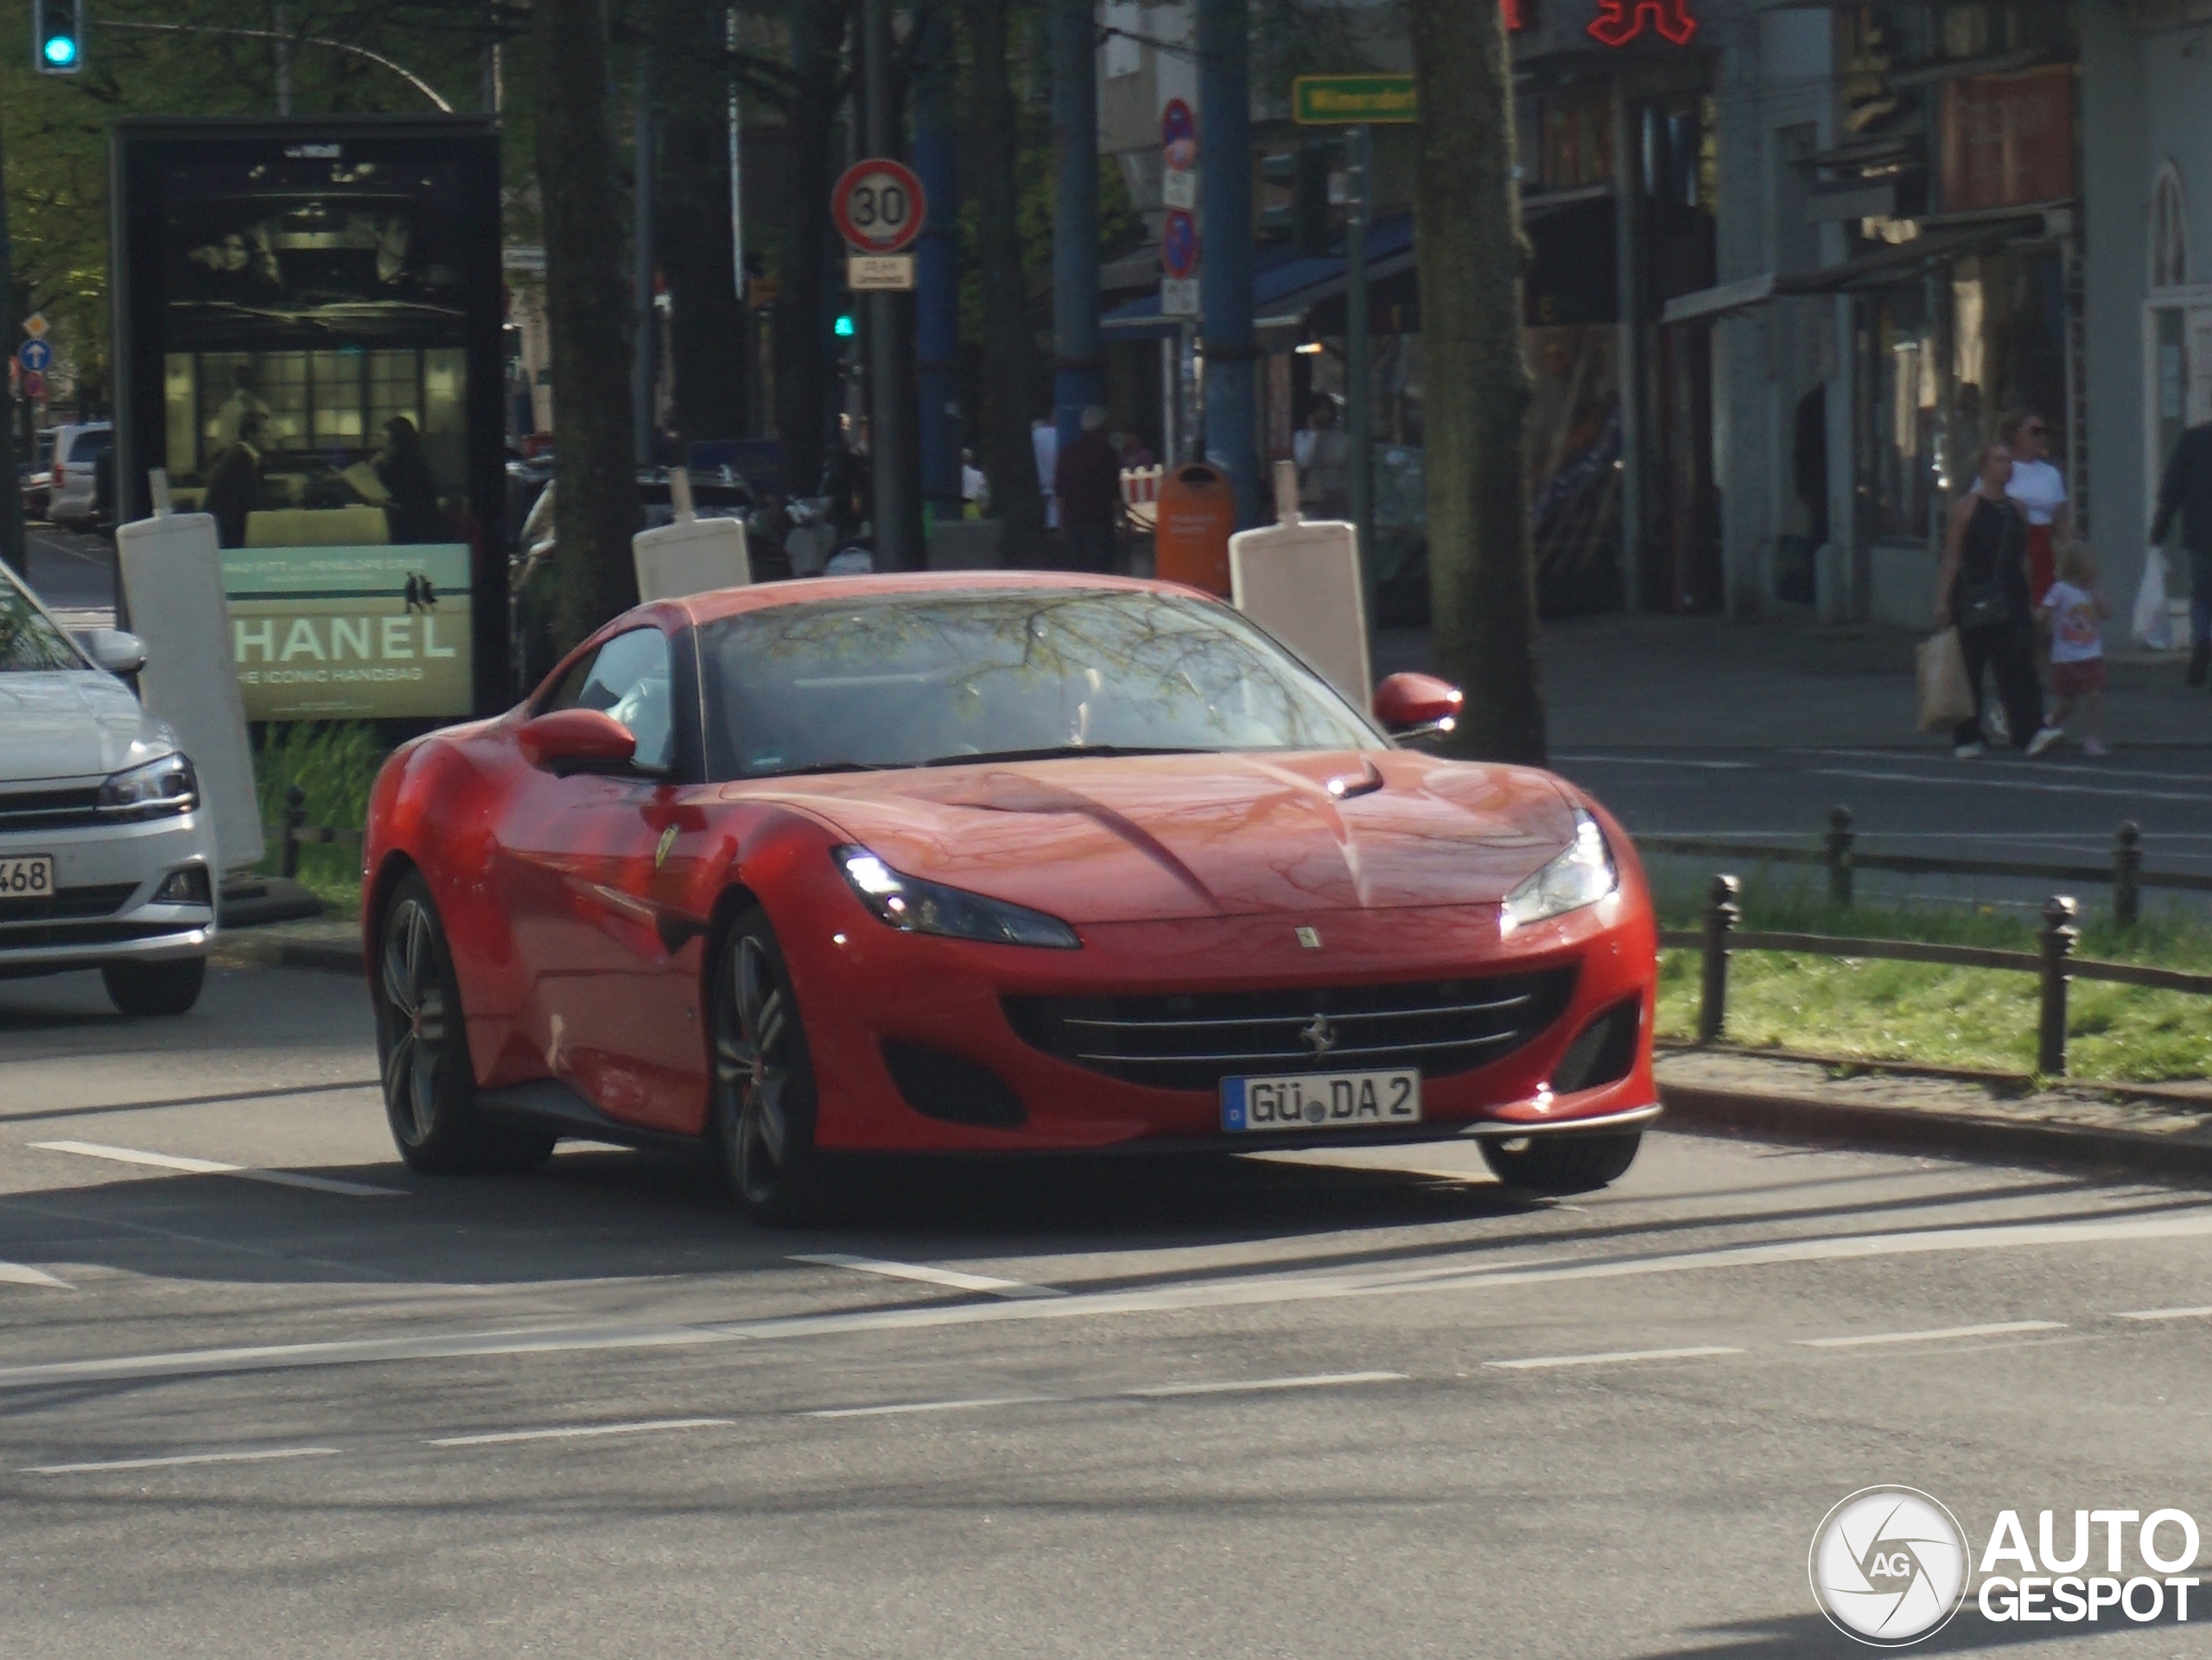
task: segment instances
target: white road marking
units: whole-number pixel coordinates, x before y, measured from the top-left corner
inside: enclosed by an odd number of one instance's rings
[[[29,1143],[34,1148],[75,1154],[182,1173],[228,1175],[260,1182],[351,1197],[404,1196],[406,1190],[283,1171],[245,1167],[223,1162],[75,1141],[55,1141]]]
[[[2158,1321],[2206,1318],[2212,1318],[2212,1306],[2206,1306],[2120,1312],[2114,1317],[2138,1321]]]
[[[1804,768],[1810,776],[1954,786],[2023,790],[2048,794],[2088,796],[2197,804],[2212,803],[2212,794],[2142,789],[2113,788],[2039,781],[1983,773],[1976,777],[1927,775],[1845,768]]]
[[[1701,760],[1634,755],[1575,754],[1554,754],[1552,759],[1554,762],[1573,764],[1626,765],[1669,766],[1695,770],[1733,771],[1759,770],[1759,763],[1738,760]]]
[[[1380,1383],[1409,1381],[1407,1374],[1391,1371],[1362,1371],[1262,1379],[1177,1383],[1133,1388],[1121,1392],[1127,1396],[1149,1399],[1326,1388]]]
[[[232,1463],[244,1463],[336,1455],[339,1449],[324,1447],[306,1447],[248,1451],[188,1454],[32,1466],[18,1473],[52,1475]]]
[[[1485,1361],[1487,1367],[1507,1370],[1534,1370],[1738,1355],[1746,1352],[1743,1348],[1720,1345],[1694,1346],[1630,1352],[1619,1352]]]
[[[551,1440],[583,1439],[731,1425],[734,1421],[716,1416],[563,1427],[466,1434],[430,1440],[425,1444],[442,1447],[460,1447]]]
[[[1058,1297],[1067,1294],[1060,1289],[925,1265],[910,1264],[841,1253],[795,1254],[790,1260],[868,1273],[886,1277],[1014,1299]]]
[[[801,1415],[821,1419],[842,1419],[962,1411],[1012,1405],[1057,1402],[1067,1398],[1046,1395],[1018,1396],[896,1403],[868,1407],[812,1409]]]
[[[11,1283],[53,1288],[73,1289],[68,1282],[44,1271],[17,1263],[0,1261],[0,1283]]]
[[[2026,1320],[1897,1332],[1842,1336],[1797,1340],[1800,1346],[1832,1349],[1916,1343],[2033,1332],[2066,1330],[2063,1321]]]
[[[44,1387],[56,1383],[213,1375],[310,1366],[715,1344],[1023,1320],[1166,1313],[1382,1295],[1479,1291],[1492,1288],[1687,1272],[2008,1249],[2050,1249],[2212,1237],[2212,1208],[2190,1212],[2084,1222],[2013,1224],[1826,1237],[1580,1262],[1556,1258],[1535,1263],[1341,1271],[1325,1275],[1268,1273],[1147,1288],[990,1302],[874,1309],[706,1325],[626,1324],[471,1332],[164,1352],[0,1367],[0,1389]]]

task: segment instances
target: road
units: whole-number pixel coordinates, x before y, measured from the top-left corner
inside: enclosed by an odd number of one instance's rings
[[[404,1171],[385,1136],[363,994],[343,976],[242,969],[218,973],[199,1012],[168,1023],[117,1019],[89,977],[0,983],[0,1645],[16,1657],[326,1655],[1621,1657],[1844,1655],[1807,1590],[1807,1543],[1828,1507],[1869,1483],[1904,1482],[1938,1495],[1980,1542],[2000,1510],[2182,1505],[2205,1517],[2212,1204],[2201,1191],[2027,1169],[1659,1135],[1616,1189],[1571,1203],[1533,1203],[1498,1188],[1457,1145],[1166,1165],[908,1168],[836,1224],[780,1233],[744,1224],[699,1169],[605,1148],[575,1148],[527,1179],[426,1180]],[[1966,1653],[2027,1639],[2133,1657],[2203,1652],[2177,1625],[1992,1626],[1969,1606],[1925,1651]]]
[[[31,585],[48,606],[60,612],[113,612],[116,554],[112,543],[99,536],[67,530],[49,524],[35,523],[26,529],[27,576]]]

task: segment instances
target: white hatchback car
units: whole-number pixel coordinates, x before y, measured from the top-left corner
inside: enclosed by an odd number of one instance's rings
[[[73,639],[4,566],[0,566],[0,978],[99,968],[115,1007],[133,1016],[183,1014],[198,1000],[215,921],[211,824],[193,767],[166,725],[146,712],[120,677],[143,665],[143,650],[134,637],[110,630]]]
[[[98,516],[98,463],[100,454],[113,445],[112,423],[97,422],[61,426],[55,430],[46,516],[56,524],[77,529],[92,529]]]

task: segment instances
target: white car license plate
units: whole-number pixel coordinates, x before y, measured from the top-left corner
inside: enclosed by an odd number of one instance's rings
[[[1225,1133],[1242,1133],[1407,1125],[1421,1122],[1421,1078],[1417,1070],[1406,1070],[1227,1078],[1222,1082],[1222,1127]]]
[[[0,908],[10,900],[50,898],[54,890],[54,866],[52,855],[0,855]]]

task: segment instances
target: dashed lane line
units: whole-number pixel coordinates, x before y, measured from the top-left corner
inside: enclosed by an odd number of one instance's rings
[[[1719,1345],[1700,1345],[1640,1351],[1615,1352],[1484,1361],[1487,1367],[1503,1370],[1526,1371],[1733,1356],[1746,1352],[1742,1347]]]
[[[1128,1389],[1120,1393],[1131,1398],[1153,1399],[1333,1388],[1410,1380],[1408,1373],[1372,1371],[1261,1379],[1171,1383]]]
[[[1837,1349],[1919,1343],[2067,1329],[2064,1322],[2044,1320],[2023,1320],[1925,1330],[1870,1334],[1854,1334],[1795,1340],[1802,1346],[1821,1349]]]
[[[0,1282],[50,1288],[74,1289],[68,1282],[53,1275],[25,1265],[0,1261]]]
[[[2201,1306],[2118,1312],[2116,1318],[2143,1322],[2163,1321],[2212,1318],[2212,1306]]]
[[[1482,1291],[1499,1287],[1634,1277],[1675,1273],[2011,1249],[2050,1249],[2212,1237],[2212,1208],[2176,1214],[2127,1216],[2087,1222],[2005,1224],[1834,1236],[1584,1262],[1552,1260],[1534,1266],[1471,1262],[1465,1269],[1370,1269],[1323,1274],[1262,1274],[1130,1290],[1084,1293],[1050,1298],[863,1309],[689,1325],[630,1323],[433,1333],[141,1354],[0,1367],[0,1390],[69,1383],[217,1375],[324,1365],[708,1345],[1027,1320],[1170,1313],[1383,1295]]]
[[[340,1449],[325,1447],[296,1447],[199,1453],[71,1463],[29,1467],[18,1473],[49,1476],[220,1464],[249,1463],[336,1455]]]
[[[719,1417],[687,1418],[558,1427],[464,1434],[430,1440],[425,1444],[442,1447],[463,1447],[552,1440],[577,1440],[729,1426],[735,1421]]]
[[[405,1196],[407,1190],[279,1170],[273,1170],[77,1141],[54,1141],[28,1143],[35,1149],[69,1154],[178,1173],[226,1175],[269,1184],[348,1197]]]
[[[1067,1294],[1059,1289],[927,1265],[906,1263],[842,1253],[795,1254],[790,1260],[823,1266],[842,1268],[885,1277],[1014,1299],[1061,1297]]]
[[[874,1406],[810,1409],[800,1415],[817,1419],[836,1420],[947,1413],[1016,1405],[1063,1402],[1071,1397],[1046,1395],[1022,1395],[880,1404]]]

